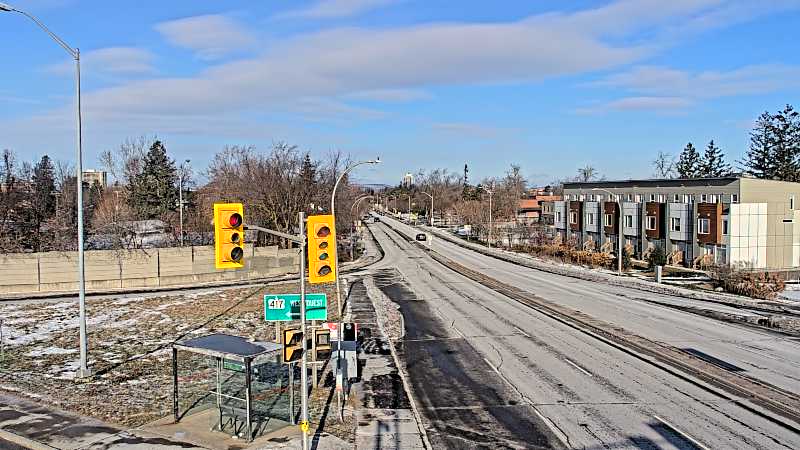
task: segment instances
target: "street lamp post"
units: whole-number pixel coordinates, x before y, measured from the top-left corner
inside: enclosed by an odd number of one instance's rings
[[[184,245],[183,212],[184,205],[183,196],[183,179],[185,175],[185,165],[191,161],[188,159],[186,159],[180,168],[179,181],[179,218],[180,224],[179,228],[180,236],[180,246],[183,247]]]
[[[618,255],[617,273],[620,277],[622,275],[622,271],[623,261],[622,252],[624,251],[623,246],[623,220],[624,216],[621,202],[618,195],[616,196],[611,192],[605,189],[599,188],[592,188],[593,191],[600,191],[608,193],[610,197],[616,198],[617,207],[619,212],[618,223],[618,246],[617,257]]]
[[[333,257],[336,264],[334,264],[335,276],[335,288],[337,303],[337,308],[339,315],[337,330],[337,363],[336,368],[337,374],[336,378],[337,386],[337,395],[338,407],[340,418],[342,418],[342,387],[339,383],[342,376],[341,369],[341,350],[343,329],[342,328],[342,309],[338,257],[338,247],[336,244],[333,249],[334,253]],[[369,164],[377,164],[381,162],[379,157],[374,160],[366,160],[355,163],[346,168],[339,176],[335,182],[331,196],[331,214],[334,218],[335,225],[335,200],[338,187],[342,179],[351,171],[360,165]]]
[[[76,86],[76,124],[77,146],[76,182],[77,190],[78,265],[79,291],[79,323],[80,357],[79,367],[76,373],[76,378],[85,378],[92,375],[87,363],[88,351],[88,344],[86,324],[85,291],[84,250],[83,194],[82,145],[81,89],[80,60],[80,51],[77,47],[73,49],[35,17],[26,12],[16,9],[6,3],[0,3],[0,12],[13,12],[18,13],[28,18],[44,31],[75,60]]]
[[[488,241],[487,243],[489,248],[491,248],[491,245],[493,233],[493,225],[492,204],[493,190],[494,186],[492,183],[492,189],[487,189],[486,187],[482,187],[482,191],[483,190],[489,194],[489,228]]]
[[[431,201],[431,211],[430,226],[434,226],[434,218],[433,220],[434,214],[434,197],[430,194],[426,192],[421,192],[421,193],[430,197]]]

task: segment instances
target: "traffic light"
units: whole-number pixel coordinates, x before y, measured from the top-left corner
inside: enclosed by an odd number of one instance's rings
[[[330,330],[326,329],[314,329],[314,355],[316,361],[326,360],[330,357],[332,349],[331,347]]]
[[[215,267],[219,269],[240,268],[244,268],[244,238],[245,236],[243,214],[243,205],[240,203],[214,203],[215,252]]]
[[[309,283],[315,284],[333,282],[336,280],[335,270],[336,266],[336,251],[335,220],[333,215],[315,215],[308,217],[307,224],[308,251],[309,271]]]
[[[297,329],[283,329],[283,362],[288,363],[296,361],[301,358],[303,351],[303,333]]]
[[[342,341],[357,341],[357,324],[353,323],[342,323]]]

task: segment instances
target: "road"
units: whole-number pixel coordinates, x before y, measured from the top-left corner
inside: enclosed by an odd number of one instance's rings
[[[387,256],[373,270],[381,291],[399,305],[405,322],[405,337],[397,344],[411,380],[413,395],[427,423],[434,448],[561,448],[800,448],[799,435],[747,410],[689,380],[674,375],[578,331],[448,269],[383,223],[369,226]],[[462,255],[462,249],[434,239],[432,247],[466,264],[473,255]],[[499,261],[477,259],[476,264],[483,271],[509,272],[513,269],[495,270]],[[565,296],[550,283],[547,296]],[[405,226],[382,217],[394,227]],[[560,283],[571,287],[577,280]]]
[[[607,285],[549,273],[517,265],[481,254],[435,237],[432,241],[432,249],[449,258],[501,281],[520,287],[544,298],[583,312],[591,316],[626,329],[652,340],[672,345],[726,368],[772,384],[787,391],[800,393],[800,339],[742,325],[728,323],[663,306],[655,305],[649,301],[672,303],[676,298],[665,295]],[[387,218],[395,226],[411,231],[411,227]]]

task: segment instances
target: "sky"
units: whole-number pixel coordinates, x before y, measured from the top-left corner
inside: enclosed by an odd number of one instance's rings
[[[800,107],[800,61],[795,32],[800,19],[800,0],[684,0],[550,1],[420,0],[210,1],[188,0],[122,2],[58,0],[19,0],[8,3],[37,17],[70,45],[81,49],[84,132],[84,168],[99,168],[98,155],[131,137],[145,135],[161,137],[174,160],[190,159],[199,173],[224,145],[251,144],[266,152],[274,141],[286,141],[317,157],[338,149],[358,160],[380,157],[384,164],[358,168],[354,178],[364,182],[398,184],[404,172],[445,168],[460,174],[468,163],[472,181],[503,174],[511,164],[518,164],[531,185],[541,185],[576,174],[577,168],[592,164],[607,179],[651,177],[653,160],[659,151],[677,154],[690,141],[702,149],[712,138],[735,166],[746,150],[750,125],[762,111],[777,111],[788,103]],[[0,41],[6,49],[0,64],[0,146],[14,150],[20,159],[33,161],[45,153],[56,159],[75,162],[74,63],[67,53],[22,14],[0,12]]]

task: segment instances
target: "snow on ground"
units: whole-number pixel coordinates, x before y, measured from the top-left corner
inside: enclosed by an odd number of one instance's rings
[[[296,285],[283,284],[266,287],[252,287],[155,296],[112,297],[87,299],[87,325],[89,348],[89,365],[94,375],[87,383],[75,383],[74,376],[79,367],[78,334],[78,309],[76,301],[0,303],[0,315],[4,348],[4,359],[0,360],[0,391],[9,391],[35,399],[46,405],[54,406],[121,425],[137,426],[171,414],[172,403],[171,343],[178,340],[214,333],[226,333],[261,341],[273,341],[275,328],[263,320],[263,294],[291,293],[300,291]],[[180,361],[180,371],[190,369],[191,357]],[[328,285],[323,291],[332,299],[334,294]]]

